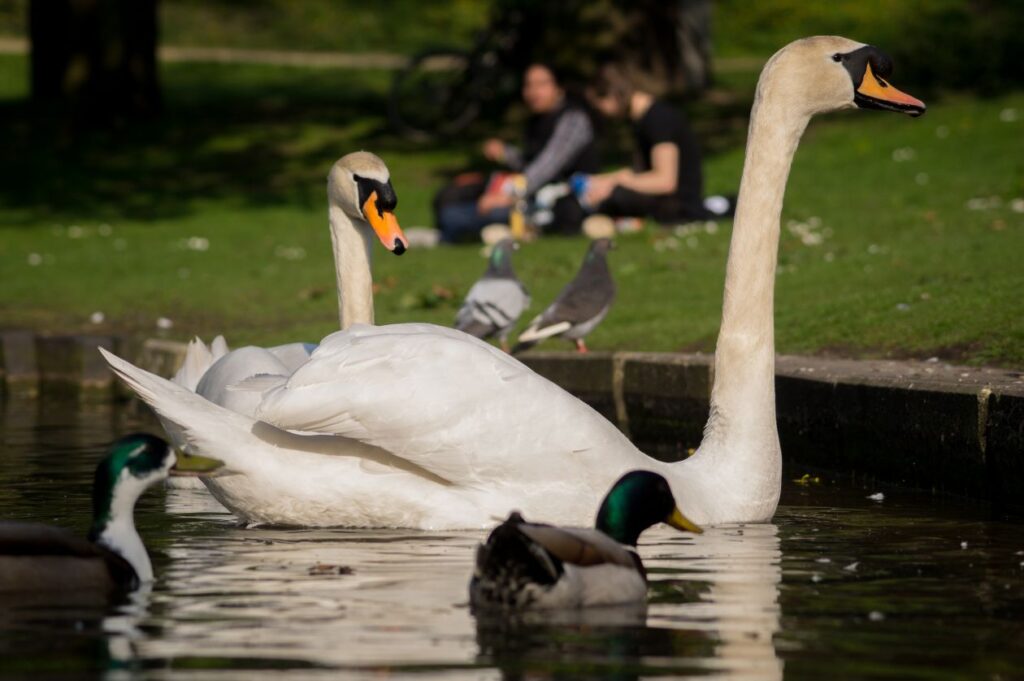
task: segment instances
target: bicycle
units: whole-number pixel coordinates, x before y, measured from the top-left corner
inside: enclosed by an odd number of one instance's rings
[[[443,48],[429,49],[415,56],[408,65],[396,74],[389,97],[388,115],[391,126],[406,137],[421,141],[428,141],[436,137],[451,137],[463,131],[478,118],[486,104],[506,103],[515,97],[521,72],[528,64],[529,47],[524,39],[524,28],[528,20],[527,11],[510,9],[499,14],[491,25],[478,35],[472,48],[467,51]]]

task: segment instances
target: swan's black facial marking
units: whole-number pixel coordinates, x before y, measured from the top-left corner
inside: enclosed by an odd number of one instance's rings
[[[868,45],[847,53],[838,53],[832,56],[833,60],[842,63],[850,75],[855,91],[861,86],[866,71],[866,67],[870,62],[872,73],[882,79],[888,79],[891,75],[893,68],[893,61],[887,54],[875,47]]]
[[[371,194],[376,193],[375,206],[379,216],[383,217],[384,212],[394,212],[397,206],[397,196],[390,181],[383,182],[353,174],[359,193],[359,206],[364,207]]]
[[[887,82],[893,71],[893,62],[890,56],[874,46],[867,45],[847,53],[837,53],[832,56],[832,60],[842,64],[850,76],[854,90],[854,102],[859,108],[893,111],[907,113],[915,117],[925,113],[923,103],[893,88]],[[872,82],[864,82],[867,77]]]

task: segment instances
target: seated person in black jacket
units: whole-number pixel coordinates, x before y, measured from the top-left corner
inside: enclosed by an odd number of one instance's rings
[[[522,146],[518,147],[493,138],[485,141],[482,152],[486,158],[524,176],[526,184],[521,193],[528,199],[546,184],[567,180],[575,172],[593,172],[599,169],[593,124],[586,109],[568,98],[553,69],[544,64],[533,64],[525,71],[521,97],[532,114],[526,122]],[[485,178],[463,176],[442,190],[435,199],[436,218],[442,241],[451,242],[477,239],[482,227],[494,222],[507,223],[511,209],[517,198],[514,194],[498,191],[484,191],[487,185]],[[559,231],[577,231],[585,215],[574,196],[564,196],[554,205],[555,223],[552,228]]]
[[[711,205],[721,210],[710,211],[704,202],[700,151],[698,141],[682,113],[670,105],[636,86],[621,67],[606,65],[601,71],[597,82],[588,94],[591,104],[608,117],[628,117],[632,125],[635,143],[634,167],[592,176],[588,180],[584,202],[594,211],[615,217],[624,216],[647,217],[662,223],[677,223],[723,216],[730,212],[730,206],[722,199]]]

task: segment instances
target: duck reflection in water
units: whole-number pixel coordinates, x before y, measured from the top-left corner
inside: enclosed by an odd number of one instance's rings
[[[783,665],[772,641],[780,626],[779,587],[781,580],[781,551],[777,528],[772,524],[721,526],[707,529],[703,535],[682,537],[663,527],[648,533],[640,549],[649,577],[649,604],[638,606],[521,613],[513,617],[484,613],[476,614],[478,663],[497,666],[505,679],[625,679],[717,673],[761,681],[777,681],[783,678]]]

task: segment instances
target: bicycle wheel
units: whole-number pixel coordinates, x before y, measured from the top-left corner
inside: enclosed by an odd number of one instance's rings
[[[451,136],[463,130],[479,115],[480,105],[475,78],[471,77],[470,58],[466,53],[452,50],[430,50],[415,56],[410,64],[396,75],[391,88],[388,111],[390,123],[395,130],[411,138],[426,140],[438,136]]]

